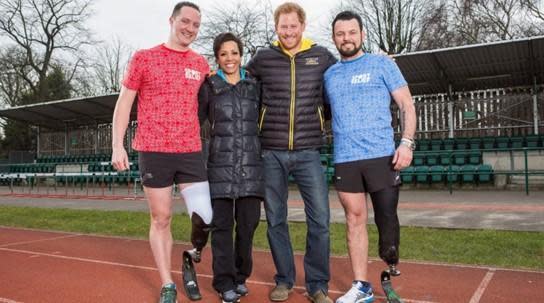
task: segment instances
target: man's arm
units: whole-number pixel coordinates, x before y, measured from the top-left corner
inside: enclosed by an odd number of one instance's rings
[[[395,90],[391,93],[395,101],[399,108],[400,112],[401,127],[402,133],[402,138],[412,141],[414,140],[416,125],[416,115],[415,108],[410,91],[407,85]],[[400,170],[409,166],[412,160],[413,153],[409,146],[401,143],[397,149],[393,161],[395,170]]]
[[[128,156],[124,146],[124,138],[129,121],[131,109],[137,94],[137,91],[129,89],[124,86],[122,86],[114,111],[112,125],[112,166],[118,171],[128,170],[129,166]]]

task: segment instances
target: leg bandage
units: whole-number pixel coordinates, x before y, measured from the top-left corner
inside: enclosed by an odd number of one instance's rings
[[[197,251],[201,251],[206,244],[207,243],[213,215],[211,204],[208,182],[198,182],[182,190],[181,193],[185,201],[189,216],[192,222],[191,241]]]
[[[377,226],[379,234],[379,256],[389,265],[396,265],[399,259],[400,227],[397,214],[397,210],[399,191],[398,187],[390,187],[370,194],[371,196],[374,210],[375,222]]]

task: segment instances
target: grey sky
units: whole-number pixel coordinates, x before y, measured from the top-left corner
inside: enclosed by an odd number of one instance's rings
[[[94,17],[88,20],[88,25],[95,34],[97,39],[107,41],[117,36],[125,43],[135,48],[147,48],[166,41],[169,29],[168,18],[173,7],[178,1],[158,0],[94,0],[93,5],[95,12]],[[324,24],[328,23],[330,18],[330,12],[338,1],[316,0],[293,0],[301,5],[307,13],[307,25],[306,36],[315,40],[323,39]],[[207,11],[219,4],[224,5],[226,1],[208,0],[193,1],[200,6],[205,20]],[[271,5],[274,7],[286,1],[280,0],[271,0]],[[248,4],[254,2],[248,0]]]

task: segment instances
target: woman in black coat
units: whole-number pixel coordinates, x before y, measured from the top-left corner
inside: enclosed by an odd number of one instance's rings
[[[215,38],[213,47],[216,60],[219,67],[218,71],[207,78],[199,91],[199,116],[202,122],[207,118],[211,126],[209,152],[207,165],[213,211],[211,243],[213,258],[213,287],[220,295],[224,302],[237,302],[240,296],[247,295],[248,291],[245,282],[252,272],[252,244],[254,233],[260,218],[260,204],[264,196],[263,168],[259,138],[258,139],[259,95],[257,82],[240,67],[243,48],[241,40],[231,33],[222,33]],[[232,231],[236,222],[235,238],[233,244]]]

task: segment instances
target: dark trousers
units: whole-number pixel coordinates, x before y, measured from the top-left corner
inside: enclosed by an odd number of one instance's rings
[[[234,289],[237,284],[245,283],[246,279],[250,276],[252,269],[252,245],[254,233],[259,223],[261,199],[256,197],[243,197],[238,199],[212,199],[213,215],[213,227],[211,237],[211,243],[213,258],[213,286],[216,291],[223,292]],[[235,225],[235,229],[234,244],[233,241],[233,231]]]

